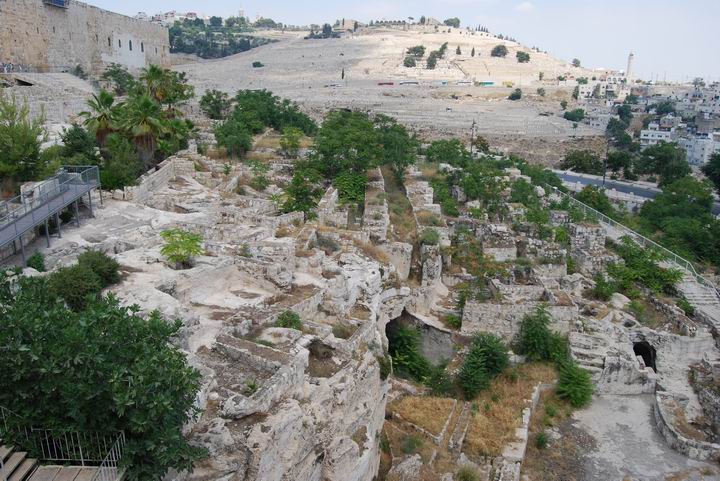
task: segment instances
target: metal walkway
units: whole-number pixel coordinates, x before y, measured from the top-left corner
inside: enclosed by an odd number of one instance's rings
[[[88,195],[89,206],[92,211],[92,198],[90,194],[92,190],[100,187],[98,166],[67,166],[61,168],[56,175],[34,186],[32,190],[7,201],[0,203],[0,249],[12,243],[16,247],[15,242],[25,234],[41,224],[45,224],[45,233],[49,246],[49,222],[54,216],[59,235],[60,231],[59,214],[70,205],[74,205],[76,222],[79,226],[78,203],[83,196]],[[24,245],[21,240],[20,246],[23,256],[23,264],[25,261]]]

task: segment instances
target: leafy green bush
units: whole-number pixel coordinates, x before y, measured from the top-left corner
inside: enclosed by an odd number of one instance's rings
[[[27,266],[34,269],[39,272],[45,272],[46,268],[45,263],[45,259],[42,253],[37,250],[34,254],[28,257],[26,262]]]
[[[215,128],[215,134],[218,145],[226,148],[229,155],[235,157],[241,157],[252,148],[252,136],[250,131],[248,131],[247,124],[233,117],[229,119]]]
[[[565,119],[574,122],[579,122],[583,120],[585,116],[585,111],[582,109],[577,108],[571,111],[566,111],[563,116]]]
[[[406,435],[401,442],[401,448],[404,454],[412,454],[419,450],[422,446],[423,442],[422,438],[416,435]]]
[[[429,228],[422,231],[419,237],[419,241],[421,245],[438,245],[440,241],[440,236],[437,230]]]
[[[165,240],[165,244],[161,249],[161,254],[169,261],[179,266],[189,266],[192,257],[203,253],[201,246],[203,236],[179,229],[175,228],[161,232],[161,237]]]
[[[549,443],[549,438],[546,432],[544,431],[540,431],[542,432],[538,433],[535,439],[535,446],[539,449],[545,449]]]
[[[603,274],[599,273],[594,276],[595,287],[592,288],[591,292],[592,298],[603,301],[608,301],[616,291],[614,283],[608,281]]]
[[[476,350],[481,353],[485,361],[485,367],[490,377],[494,377],[500,374],[509,364],[508,349],[503,340],[494,334],[486,333],[480,333],[474,336],[471,349]]]
[[[411,56],[406,56],[403,63],[404,66],[409,68],[414,67],[416,67],[416,60],[415,58]]]
[[[231,104],[227,93],[212,89],[207,91],[202,97],[200,101],[200,107],[204,114],[211,119],[218,120],[224,119],[229,109]]]
[[[298,313],[291,310],[286,310],[278,316],[276,323],[276,327],[288,328],[298,330],[302,330],[302,321]]]
[[[692,306],[686,298],[682,298],[677,301],[677,306],[681,309],[682,309],[686,316],[691,317],[693,316],[695,312],[695,308]]]
[[[640,284],[657,293],[673,293],[675,285],[682,279],[682,272],[675,269],[660,268],[659,263],[663,258],[661,254],[651,249],[643,248],[627,237],[623,237],[620,243],[613,246],[625,262],[624,265],[617,264],[608,266],[608,272],[616,281],[620,289],[624,292],[634,288],[636,283]]]
[[[430,374],[425,381],[425,385],[429,387],[432,394],[436,396],[449,396],[453,390],[453,381],[446,369],[446,363],[442,363],[441,365],[432,367]]]
[[[399,325],[394,329],[388,331],[388,336],[390,356],[392,357],[394,370],[398,376],[415,380],[419,382],[423,382],[431,372],[432,367],[428,360],[422,355],[420,346],[421,342],[421,335],[417,328]]]
[[[92,250],[81,254],[78,258],[78,263],[89,268],[100,278],[103,288],[119,282],[121,278],[119,272],[119,263],[107,255],[101,252]]]
[[[76,266],[69,274],[51,275],[46,278],[21,278],[17,284],[0,279],[0,317],[4,325],[0,332],[0,345],[4,347],[0,360],[0,371],[13,373],[0,378],[0,404],[18,413],[28,425],[51,426],[59,430],[116,432],[123,431],[126,441],[123,460],[128,480],[161,480],[171,467],[181,471],[192,469],[193,462],[202,456],[203,450],[190,445],[182,433],[183,427],[197,415],[196,396],[200,388],[201,374],[188,365],[185,355],[172,341],[182,326],[181,321],[167,322],[156,312],[145,318],[129,307],[122,307],[112,295],[92,303],[89,309],[74,311],[55,301],[50,292],[49,284],[71,286],[81,277],[72,274],[82,270],[84,277],[91,278],[95,275],[85,266]],[[100,288],[98,279],[93,288]]]
[[[75,311],[79,311],[85,308],[88,300],[101,291],[102,287],[102,281],[98,275],[87,265],[76,264],[75,266],[61,268],[51,274],[48,278],[48,289],[50,293],[64,300],[71,309]]]
[[[471,346],[469,353],[468,353],[462,366],[457,375],[457,383],[464,394],[466,399],[472,399],[476,397],[478,393],[489,387],[491,378],[486,365],[486,360],[483,352],[479,349]]]
[[[550,322],[550,317],[545,308],[541,306],[532,314],[528,314],[523,318],[518,336],[517,349],[518,353],[526,356],[529,361],[541,361],[550,360],[551,356],[550,352],[551,332],[549,328]]]
[[[520,100],[522,97],[522,91],[520,88],[516,88],[508,97],[509,100],[513,101]]]
[[[580,408],[586,405],[591,401],[594,388],[592,382],[590,374],[587,370],[581,368],[573,361],[568,360],[558,364],[559,370],[559,379],[556,391],[559,397],[568,401],[574,408]]]
[[[458,329],[459,330],[462,326],[462,316],[451,314],[446,317],[446,321],[447,325],[454,329]]]

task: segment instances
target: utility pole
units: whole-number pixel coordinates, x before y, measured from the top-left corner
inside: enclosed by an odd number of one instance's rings
[[[475,120],[473,118],[473,121],[471,127],[470,145],[470,149],[471,157],[473,157],[474,149],[474,140],[476,136],[476,131],[477,125]]]

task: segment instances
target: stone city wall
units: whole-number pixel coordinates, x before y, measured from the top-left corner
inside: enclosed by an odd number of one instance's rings
[[[150,64],[169,66],[169,34],[166,28],[95,7],[73,0],[68,3],[68,9],[49,5],[41,0],[0,0],[0,62],[12,64],[15,71],[68,71],[79,65],[87,72],[101,72],[106,64],[114,62],[135,70]]]

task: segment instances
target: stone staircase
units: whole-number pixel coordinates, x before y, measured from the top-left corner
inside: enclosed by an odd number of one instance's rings
[[[715,290],[698,282],[689,272],[683,270],[683,277],[676,287],[678,290],[698,312],[706,318],[705,320],[713,325],[716,329],[720,330],[720,300]]]
[[[97,467],[63,466],[38,466],[38,461],[28,457],[28,453],[16,451],[11,447],[0,444],[0,457],[2,468],[0,471],[0,481],[93,481],[98,471]]]
[[[0,471],[0,481],[27,481],[37,466],[37,460],[28,458],[26,452],[17,452],[11,447],[0,445],[0,460],[2,460],[2,468]]]
[[[569,335],[570,352],[573,359],[577,362],[579,366],[590,372],[593,378],[597,379],[603,371],[605,363],[605,357],[607,353],[608,345],[607,340],[600,336],[596,336],[572,331]]]

